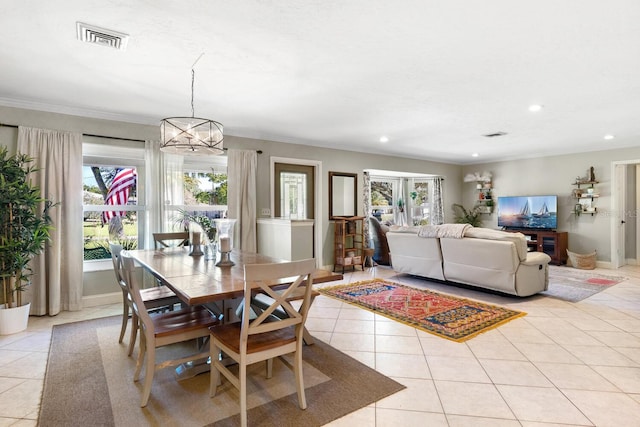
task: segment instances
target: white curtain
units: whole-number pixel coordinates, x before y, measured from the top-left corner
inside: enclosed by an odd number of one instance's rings
[[[146,167],[145,184],[145,201],[147,208],[147,217],[145,234],[146,239],[144,248],[154,248],[153,232],[163,232],[172,231],[173,216],[176,211],[168,209],[172,206],[183,204],[183,156],[165,153],[160,150],[160,141],[145,141],[145,163]]]
[[[19,127],[17,151],[35,159],[34,163],[40,170],[32,174],[31,181],[40,188],[42,196],[58,204],[49,212],[53,222],[52,239],[41,255],[35,257],[32,263],[33,272],[32,283],[26,296],[31,302],[31,315],[55,315],[64,310],[76,311],[82,309],[83,277],[83,239],[81,223],[83,214],[82,201],[82,137],[80,133],[54,131],[31,128]]]
[[[256,183],[257,155],[256,151],[250,150],[228,150],[228,218],[237,219],[234,237],[236,247],[248,252],[257,252],[256,233]]]

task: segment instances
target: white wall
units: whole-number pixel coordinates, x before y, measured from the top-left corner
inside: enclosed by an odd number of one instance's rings
[[[554,194],[558,196],[558,231],[569,231],[569,250],[583,254],[597,249],[597,260],[606,264],[611,261],[611,223],[615,220],[611,205],[612,181],[612,162],[640,159],[640,148],[631,148],[566,155],[481,164],[463,167],[463,174],[486,170],[493,172],[493,196],[496,200],[500,196],[534,195]],[[592,165],[595,169],[595,176],[598,181],[597,192],[601,195],[596,204],[598,211],[597,215],[585,215],[577,216],[573,214],[573,207],[576,201],[570,195],[575,186],[571,185],[578,176],[587,176],[588,170]],[[474,183],[465,183],[463,189],[464,206],[471,206],[477,195]],[[497,228],[497,212],[489,215],[484,215],[483,227]]]

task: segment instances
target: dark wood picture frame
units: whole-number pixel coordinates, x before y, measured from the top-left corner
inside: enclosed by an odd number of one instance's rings
[[[353,173],[333,172],[329,172],[329,219],[332,220],[338,217],[351,217],[357,215],[357,174]]]

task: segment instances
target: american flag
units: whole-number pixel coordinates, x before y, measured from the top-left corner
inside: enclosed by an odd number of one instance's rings
[[[118,170],[109,189],[105,204],[108,205],[126,205],[128,201],[130,190],[136,183],[136,170],[131,168]],[[102,215],[103,224],[108,223],[114,216],[123,216],[127,213],[123,211],[105,211]]]

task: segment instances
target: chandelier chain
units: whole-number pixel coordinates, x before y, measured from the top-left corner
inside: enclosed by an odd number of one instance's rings
[[[194,85],[195,75],[195,71],[192,67],[192,72],[191,91],[191,103],[192,117],[195,117],[194,106]]]

